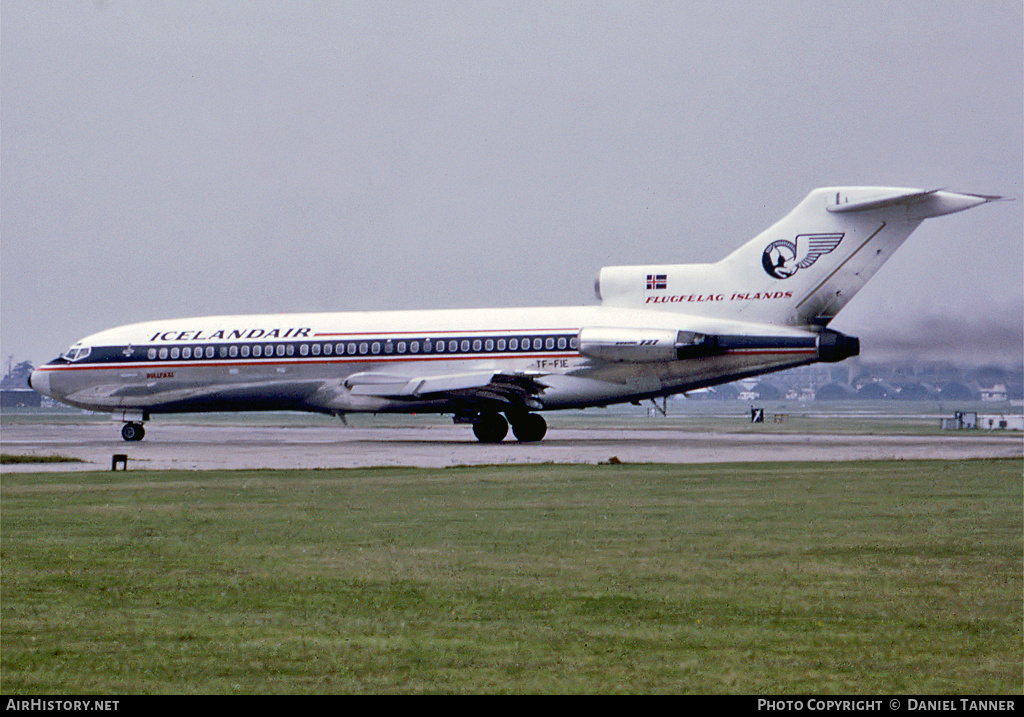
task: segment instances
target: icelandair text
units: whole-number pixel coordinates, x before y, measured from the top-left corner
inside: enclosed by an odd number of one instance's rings
[[[290,338],[307,338],[312,328],[304,327],[303,328],[273,329],[222,329],[214,331],[197,330],[156,332],[149,340],[150,342],[163,341],[173,342],[192,341],[243,340]]]

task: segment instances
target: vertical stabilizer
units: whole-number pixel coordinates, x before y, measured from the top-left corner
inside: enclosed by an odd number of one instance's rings
[[[837,187],[816,189],[783,219],[715,264],[607,267],[600,272],[596,289],[604,305],[642,307],[699,315],[798,326],[826,326],[924,219],[960,211],[1000,198],[935,190],[873,187]]]

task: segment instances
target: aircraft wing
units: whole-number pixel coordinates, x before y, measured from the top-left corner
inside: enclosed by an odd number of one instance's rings
[[[489,371],[433,376],[411,377],[397,375],[368,372],[353,374],[345,379],[344,384],[354,395],[374,396],[400,400],[404,399],[413,400],[446,397],[471,403],[480,402],[497,403],[504,406],[540,408],[539,396],[547,387],[536,379],[543,374],[510,373]]]

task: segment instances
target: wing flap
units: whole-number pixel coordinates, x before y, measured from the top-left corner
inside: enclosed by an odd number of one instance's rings
[[[493,371],[424,377],[409,377],[369,372],[354,374],[346,379],[344,385],[355,395],[374,396],[394,398],[417,398],[430,394],[445,393],[487,386],[495,375]]]
[[[479,402],[496,403],[509,406],[525,405],[530,408],[539,408],[541,404],[537,397],[548,387],[537,380],[538,376],[518,373],[514,374],[486,371],[437,376],[409,377],[369,372],[354,374],[345,379],[344,385],[353,395],[412,400],[425,398],[444,397],[469,403]]]

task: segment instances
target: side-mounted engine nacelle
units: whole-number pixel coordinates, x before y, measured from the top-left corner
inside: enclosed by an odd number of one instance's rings
[[[665,362],[711,354],[718,352],[717,337],[698,333],[668,329],[647,329],[595,327],[582,329],[579,334],[579,348],[581,355],[610,362]]]
[[[860,343],[857,337],[849,336],[831,329],[825,329],[819,334],[818,341],[819,360],[823,362],[838,362],[860,354]]]

